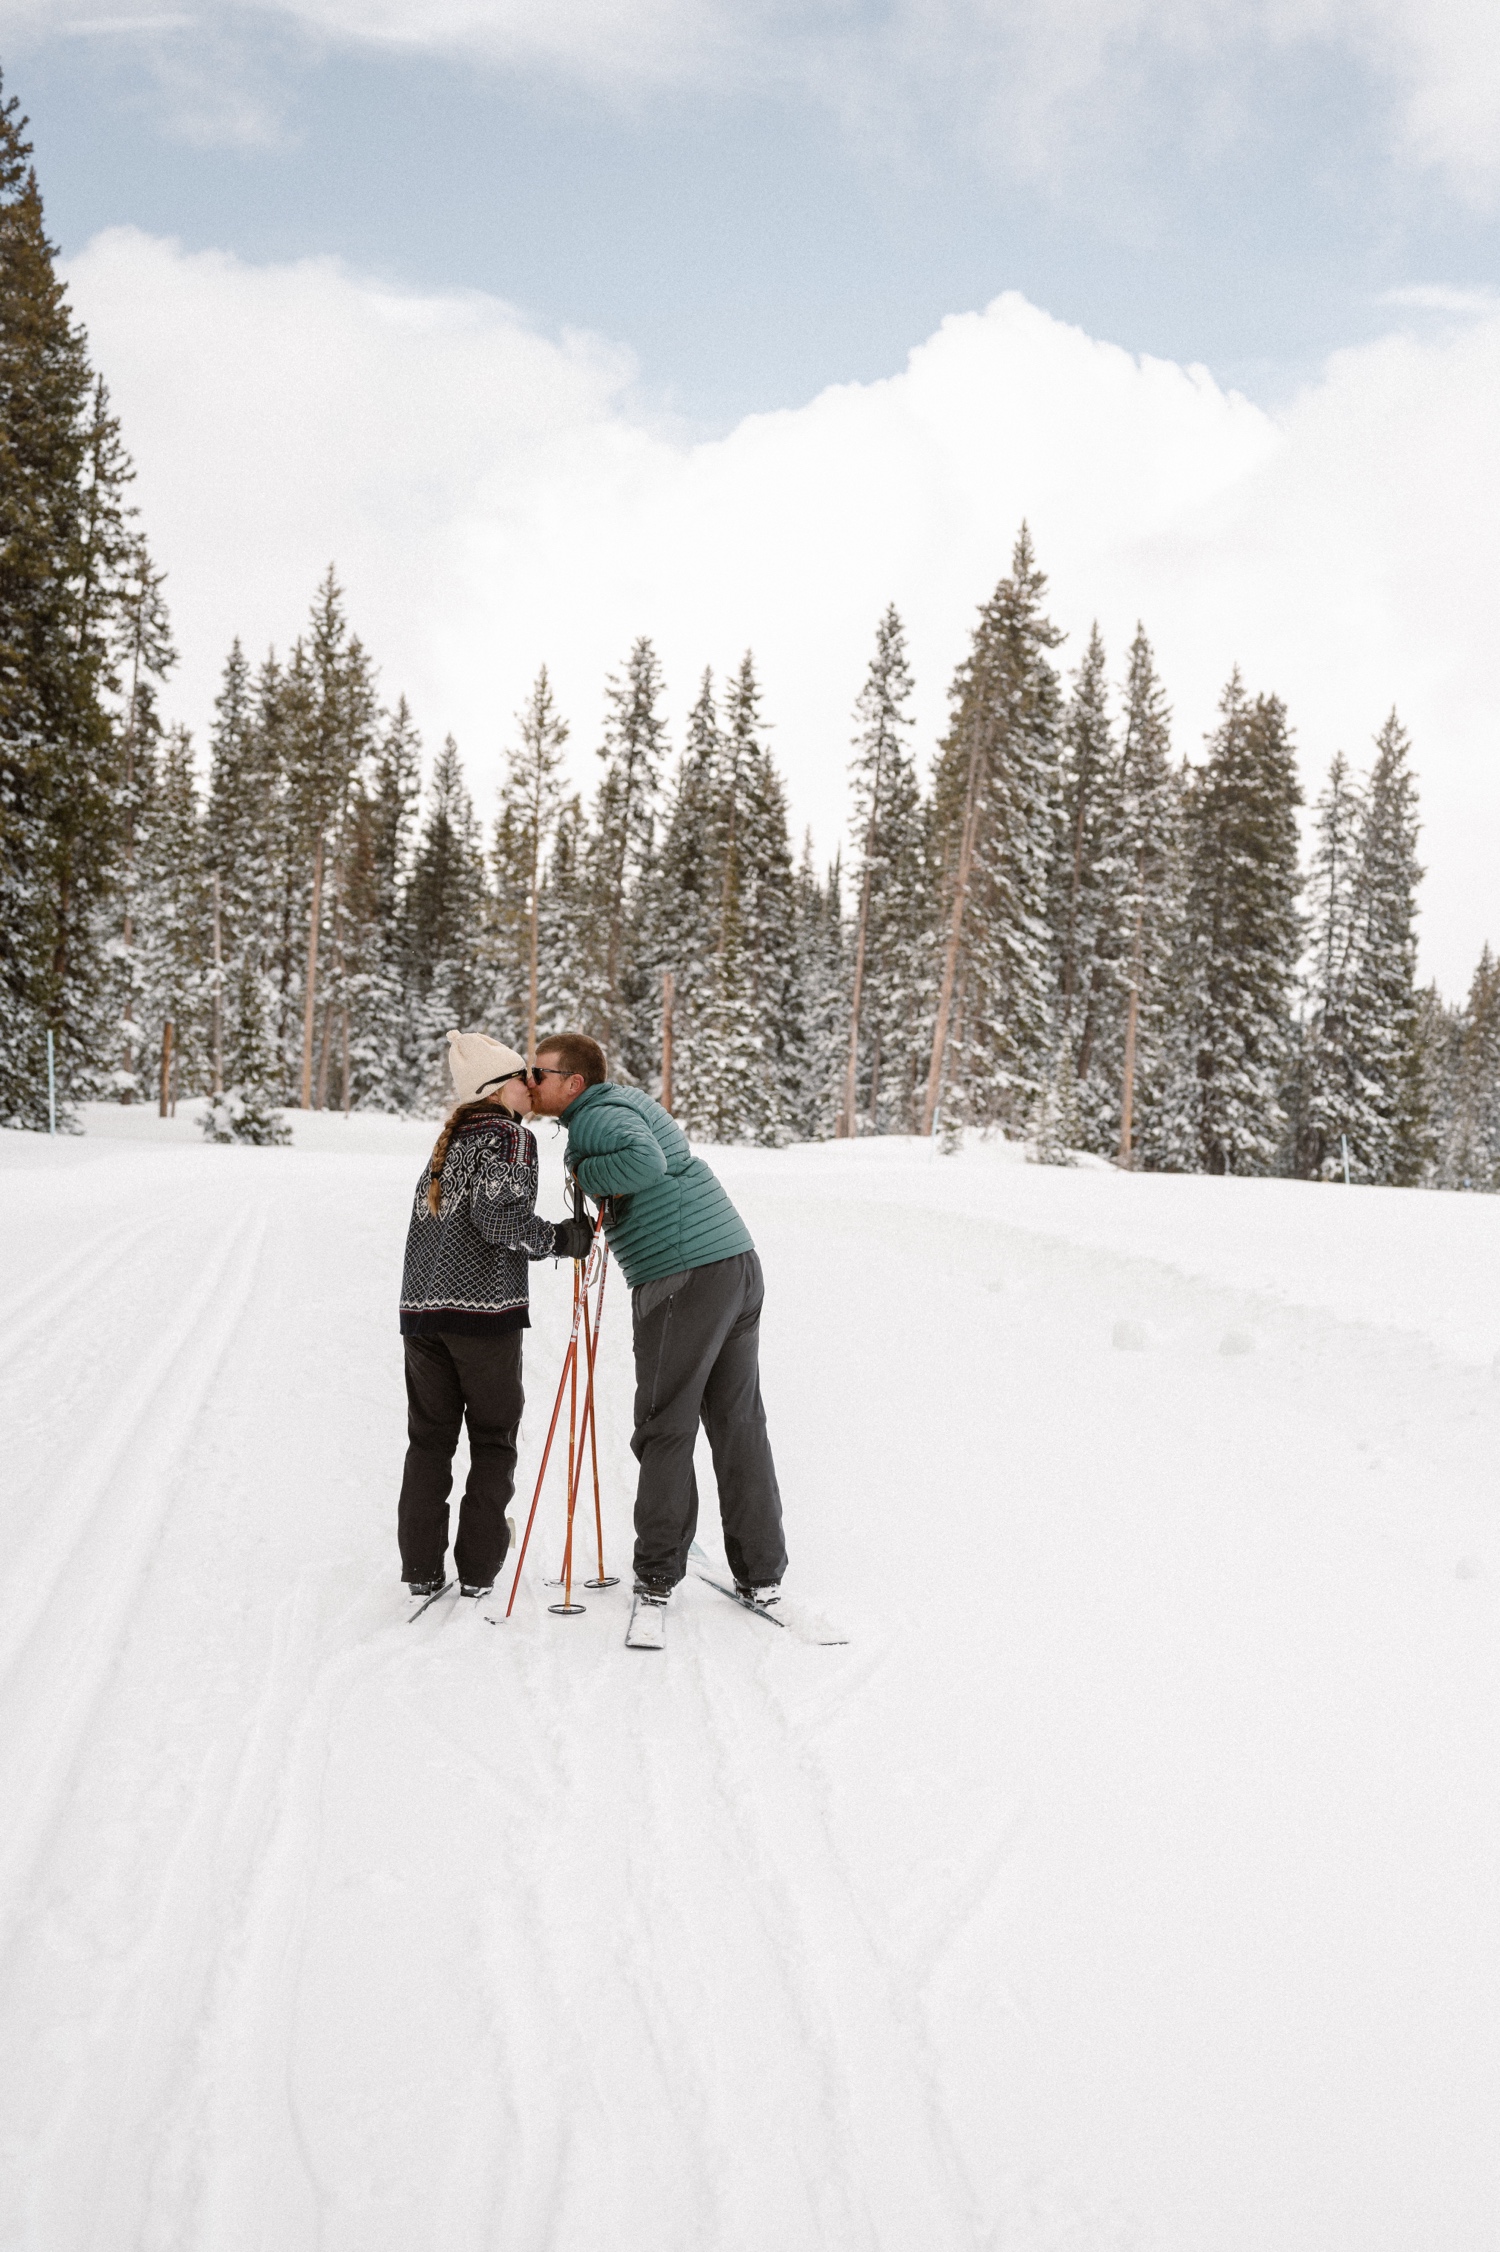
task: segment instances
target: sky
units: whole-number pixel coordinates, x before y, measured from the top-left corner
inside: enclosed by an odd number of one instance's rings
[[[840,843],[851,710],[881,610],[894,599],[912,633],[923,749],[941,732],[946,685],[1025,516],[1047,573],[1069,667],[1097,616],[1118,667],[1138,617],[1156,645],[1184,753],[1196,756],[1230,667],[1287,699],[1311,794],[1336,748],[1358,761],[1393,704],[1413,734],[1425,816],[1424,971],[1459,993],[1485,938],[1500,940],[1492,877],[1500,788],[1488,660],[1500,583],[1500,273],[1500,11],[1443,0],[1055,0],[1022,8],[995,0],[551,0],[204,0],[194,7],[0,0],[0,56],[30,118],[50,223],[136,461],[142,518],[168,579],[182,658],[168,702],[203,737],[228,640],[286,645],[331,559],[390,695],[407,692],[430,747],[453,729],[485,813],[513,712],[545,660],[571,720],[578,781],[590,785],[604,678],[643,631],[661,648],[678,725],[701,675],[754,646],[795,813],[825,855]]]

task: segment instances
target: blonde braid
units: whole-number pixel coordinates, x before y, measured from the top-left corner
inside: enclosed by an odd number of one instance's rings
[[[458,1107],[446,1121],[435,1144],[429,1161],[426,1199],[429,1211],[435,1218],[441,1214],[441,1177],[451,1137],[457,1126],[478,1113],[494,1107],[488,1100],[481,1100]]]

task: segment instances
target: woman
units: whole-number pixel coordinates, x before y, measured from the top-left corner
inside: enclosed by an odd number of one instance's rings
[[[467,1419],[471,1465],[460,1509],[453,1557],[463,1597],[478,1597],[491,1590],[509,1544],[505,1509],[513,1491],[517,1433],[522,1410],[522,1333],[528,1325],[528,1259],[586,1256],[592,1234],[584,1221],[543,1221],[534,1212],[538,1174],[535,1136],[510,1113],[530,1110],[521,1056],[483,1034],[448,1034],[454,1102],[417,1187],[407,1235],[400,1310],[410,1434],[397,1518],[402,1575],[413,1597],[427,1601],[444,1590],[453,1453]]]

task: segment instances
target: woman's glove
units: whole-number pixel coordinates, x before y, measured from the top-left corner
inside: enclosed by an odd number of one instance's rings
[[[581,1259],[587,1258],[592,1247],[594,1236],[593,1226],[589,1221],[575,1218],[554,1223],[554,1256]]]

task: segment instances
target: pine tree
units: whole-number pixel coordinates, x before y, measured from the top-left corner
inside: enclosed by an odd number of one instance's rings
[[[1182,935],[1185,882],[1180,784],[1171,762],[1169,707],[1143,627],[1138,624],[1128,660],[1120,757],[1112,785],[1114,838],[1110,882],[1111,955],[1116,973],[1116,1006],[1101,1020],[1090,1065],[1089,1091],[1083,1106],[1089,1147],[1114,1150],[1119,1164],[1133,1165],[1139,1139],[1149,1152],[1170,1072],[1168,1058],[1175,999],[1172,978]],[[1117,1107],[1100,1099],[1105,1088],[1117,1091]]]
[[[406,900],[407,947],[416,1052],[427,1065],[422,1093],[430,1102],[441,1099],[445,1085],[447,1031],[477,1028],[484,1010],[483,919],[484,870],[481,837],[464,780],[456,742],[448,735],[435,764]]]
[[[285,702],[288,839],[291,861],[287,891],[294,909],[293,924],[305,932],[305,952],[298,950],[302,1002],[297,1084],[302,1108],[325,1105],[336,1054],[347,1099],[349,1070],[348,856],[353,843],[351,820],[357,778],[374,745],[377,715],[372,669],[361,643],[350,632],[336,575],[331,565],[315,597],[306,641],[294,649]],[[289,945],[288,990],[292,983]]]
[[[591,836],[580,797],[575,793],[561,803],[553,829],[551,849],[541,888],[538,933],[538,1023],[542,1028],[581,1030],[601,1039],[606,1020],[605,969],[607,931],[602,926],[598,880],[597,835]]]
[[[1080,1146],[1082,1127],[1076,1071],[1068,1041],[1061,1040],[1056,1050],[1050,1075],[1035,1099],[1028,1127],[1028,1160],[1043,1165],[1070,1167],[1076,1163],[1075,1152]]]
[[[1465,1011],[1445,1003],[1435,983],[1430,983],[1417,997],[1416,1058],[1420,1115],[1424,1121],[1425,1158],[1419,1182],[1427,1188],[1453,1186],[1445,1176],[1447,1155],[1454,1145],[1457,1122]]]
[[[1376,759],[1368,787],[1361,790],[1338,755],[1318,807],[1311,885],[1313,940],[1308,976],[1309,1010],[1292,1085],[1295,1114],[1294,1168],[1306,1178],[1341,1179],[1347,1162],[1350,1179],[1368,1183],[1416,1182],[1431,1163],[1415,974],[1415,894],[1422,872],[1416,862],[1416,792],[1407,739],[1393,711],[1376,740]]]
[[[421,742],[404,696],[385,720],[376,746],[369,785],[357,787],[352,809],[347,891],[351,1045],[352,1105],[397,1113],[414,1109],[421,1099],[431,1059],[415,1054],[407,1006],[407,933],[402,913],[420,785]]]
[[[904,886],[911,881],[910,852],[915,831],[911,816],[917,795],[909,739],[913,723],[908,706],[913,688],[902,623],[893,603],[878,623],[874,655],[854,713],[858,726],[852,770],[857,856],[854,875],[857,890],[847,1048],[836,1130],[845,1137],[858,1133],[862,1090],[873,1126],[878,1098],[880,1041],[888,1019],[888,987],[903,969],[910,984],[913,964],[893,961],[906,939]],[[865,1013],[874,987],[887,1006]]]
[[[1366,1153],[1371,1121],[1366,1088],[1361,1079],[1362,1026],[1358,1021],[1357,927],[1360,913],[1360,838],[1365,816],[1364,797],[1341,752],[1337,753],[1315,809],[1315,843],[1309,883],[1311,945],[1306,984],[1308,1006],[1293,1087],[1296,1172],[1305,1179],[1340,1179],[1345,1146],[1351,1144],[1361,1162]]]
[[[1063,638],[1041,612],[1046,585],[1023,523],[1010,569],[981,613],[972,648],[954,680],[952,721],[934,777],[934,839],[939,861],[945,945],[921,1128],[931,1133],[941,1102],[947,1125],[1020,1126],[1045,1079],[1052,943],[1049,914],[1060,806],[1061,702],[1058,678],[1045,653]]]
[[[813,863],[812,838],[808,832],[794,880],[794,978],[783,1048],[782,1073],[788,1092],[781,1123],[797,1140],[824,1140],[836,1134],[842,1109],[850,1015],[850,979],[841,894],[841,868],[837,859],[820,880]]]
[[[663,691],[662,670],[650,640],[641,636],[633,645],[622,676],[612,676],[607,684],[605,742],[598,755],[606,766],[595,808],[594,835],[588,852],[593,865],[589,921],[603,924],[602,992],[596,1031],[620,1075],[634,1080],[649,1068],[655,1027],[649,1022],[651,982],[638,958],[640,910],[650,874],[667,743],[666,725],[660,709]]]
[[[119,642],[123,668],[123,708],[119,733],[116,817],[119,825],[121,856],[118,878],[120,918],[108,948],[114,959],[113,1004],[118,1010],[123,1045],[113,1083],[122,1101],[130,1102],[141,1088],[141,1044],[150,1046],[155,1000],[144,995],[141,987],[149,982],[137,957],[137,910],[138,850],[141,817],[162,782],[156,771],[162,725],[156,702],[156,686],[175,662],[161,573],[154,571],[143,541],[134,541],[120,592]],[[180,757],[167,784],[169,796],[180,781]],[[191,827],[196,841],[197,818],[194,800]],[[139,1023],[143,1002],[147,1025]]]
[[[201,821],[193,748],[188,731],[180,726],[169,729],[157,759],[140,827],[137,899],[138,984],[149,1054],[157,1055],[164,1022],[173,1025],[174,1084],[181,1093],[208,1092],[212,1080],[208,1010],[212,989],[207,948],[208,918]]]
[[[1500,1190],[1500,966],[1486,943],[1476,969],[1459,1026],[1447,1134],[1437,1162],[1436,1186],[1488,1194]]]
[[[691,1120],[699,1115],[697,1090],[710,1071],[703,1043],[711,1038],[712,986],[718,922],[717,807],[720,737],[712,674],[706,669],[686,729],[683,752],[673,781],[661,849],[651,871],[642,912],[642,956],[649,968],[651,999],[660,1005],[666,977],[671,977],[673,994],[673,1083],[662,1092],[676,1113]],[[659,1032],[652,1057],[658,1075],[663,1067]]]
[[[542,666],[527,703],[517,716],[518,742],[510,749],[502,792],[495,854],[499,884],[503,891],[518,880],[524,884],[526,963],[524,986],[527,1060],[534,1060],[538,1028],[539,926],[543,873],[562,798],[561,768],[568,727],[557,712],[546,666]]]
[[[1393,709],[1375,740],[1376,757],[1367,790],[1359,853],[1359,908],[1356,937],[1356,977],[1364,1028],[1360,1073],[1369,1091],[1370,1122],[1367,1145],[1360,1151],[1363,1178],[1406,1186],[1419,1180],[1431,1154],[1422,1085],[1419,1015],[1416,988],[1416,892],[1423,873],[1415,855],[1419,830],[1416,781],[1409,764],[1410,743]]]
[[[1066,1045],[1073,1057],[1073,1083],[1088,1079],[1103,1019],[1110,1014],[1118,992],[1116,949],[1118,926],[1112,911],[1116,861],[1118,814],[1115,798],[1117,757],[1108,707],[1107,661],[1097,621],[1076,674],[1064,721],[1058,863],[1053,880],[1053,915],[1058,961],[1057,1046]]]
[[[118,1025],[110,1026],[105,948],[115,937],[120,843],[117,697],[122,615],[137,549],[124,498],[131,472],[103,387],[90,369],[83,331],[72,319],[56,273],[23,119],[0,81],[0,1119],[35,1128],[46,1124],[46,1032],[54,1032],[61,1109],[96,1090],[117,1056]]]
[[[1274,1162],[1283,1123],[1280,1096],[1290,1058],[1290,1005],[1301,947],[1296,811],[1301,799],[1284,705],[1276,697],[1247,698],[1237,671],[1225,690],[1206,762],[1193,776],[1186,803],[1188,877],[1186,912],[1190,981],[1187,990],[1190,1084],[1185,1105],[1201,1169],[1211,1173],[1264,1173]]]
[[[287,806],[280,731],[274,722],[280,673],[270,658],[256,686],[238,639],[227,660],[210,739],[210,778],[204,825],[204,857],[210,927],[217,902],[220,967],[213,970],[210,947],[210,1080],[220,1083],[233,1058],[251,1059],[241,1065],[280,1096],[282,1072],[274,1051],[275,997],[267,983],[278,966],[283,877],[290,874],[286,849]],[[241,1026],[236,1012],[247,995],[252,1022]]]
[[[730,684],[725,707],[725,776],[729,789],[738,794],[737,836],[733,847],[737,951],[727,992],[741,1010],[738,1037],[730,1041],[727,1059],[741,1121],[736,1137],[775,1146],[793,1133],[795,1107],[788,1081],[806,1041],[799,1013],[794,876],[785,788],[764,738],[760,690],[749,651]],[[729,801],[729,829],[735,830],[735,799]]]

